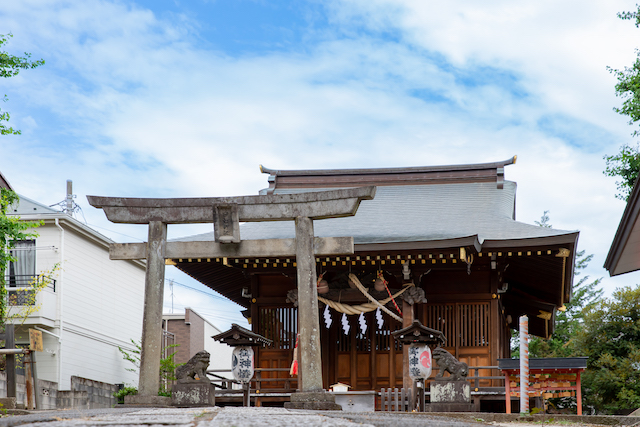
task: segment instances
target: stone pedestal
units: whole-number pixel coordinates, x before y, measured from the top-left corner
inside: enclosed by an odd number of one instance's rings
[[[0,404],[2,408],[7,409],[15,409],[17,408],[16,403],[16,397],[3,397],[5,398],[0,398]]]
[[[209,382],[192,382],[190,383],[176,383],[172,388],[172,393],[171,402],[172,406],[183,407],[190,407],[215,406],[215,395],[213,387]]]
[[[171,407],[171,399],[170,397],[154,395],[150,396],[138,395],[126,395],[125,398],[125,406],[155,407]]]
[[[297,392],[291,394],[291,401],[284,404],[285,408],[290,409],[324,410],[342,410],[342,406],[336,403],[335,402],[335,397],[331,394],[323,390],[315,392]]]
[[[433,380],[430,385],[430,404],[426,405],[425,412],[471,412],[475,410],[474,406],[471,402],[470,391],[470,384],[465,380],[460,381],[438,380]]]

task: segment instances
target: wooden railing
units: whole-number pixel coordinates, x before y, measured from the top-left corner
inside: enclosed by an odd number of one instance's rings
[[[56,292],[56,280],[49,277],[28,275],[5,275],[7,295],[7,304],[10,306],[32,306],[37,304],[35,291],[33,289],[35,285],[38,281],[47,280],[47,288],[53,290],[51,291]]]
[[[248,402],[253,398],[255,406],[261,406],[262,401],[266,400],[283,402],[289,401],[291,393],[296,391],[297,385],[297,377],[276,377],[280,372],[289,372],[289,368],[256,368],[254,377],[247,386],[233,379],[220,375],[224,373],[231,375],[231,370],[208,370],[207,375],[209,376],[216,391],[216,399],[232,402],[242,401],[244,406],[248,406]],[[282,383],[283,387],[274,387],[273,383]],[[233,384],[239,385],[234,389]],[[270,376],[264,379],[265,374]],[[273,374],[275,377],[269,377]]]
[[[494,390],[502,390],[504,395],[504,374],[501,373],[498,366],[469,366],[469,372],[473,371],[473,375],[469,375],[467,379],[470,383],[472,393],[484,390],[485,392]],[[479,374],[481,370],[491,370],[492,375],[486,376],[480,376]],[[486,382],[490,382],[491,385],[486,385]]]
[[[242,384],[234,379],[230,379],[231,370],[208,370],[207,373],[216,389],[216,394],[223,395],[226,399],[238,401],[248,396],[253,399],[256,406],[260,405],[262,400],[268,399],[282,401],[288,401],[291,393],[297,390],[297,377],[276,377],[281,372],[289,372],[289,368],[256,368],[254,377],[249,384],[249,388],[243,388]],[[499,374],[498,366],[469,366],[470,376],[466,379],[470,382],[471,390],[471,396],[478,410],[482,399],[492,398],[503,399],[505,394],[504,376]],[[403,388],[394,389],[382,389],[378,394],[377,410],[384,411],[409,411],[416,405],[410,391]],[[489,370],[499,375],[478,375],[482,370]],[[282,387],[274,387],[278,383],[282,383]],[[490,381],[491,386],[482,386]],[[233,384],[237,384],[236,388],[233,388]],[[430,394],[427,390],[426,397]]]
[[[252,388],[259,392],[278,393],[289,393],[297,389],[297,377],[293,377],[289,376],[289,368],[256,368],[254,378],[252,381]],[[286,372],[287,376],[285,377],[277,377],[279,372]],[[283,387],[273,387],[274,383],[283,383]],[[276,377],[270,377],[271,373],[275,373]],[[262,374],[266,374],[270,376],[265,378]]]
[[[255,373],[250,383],[251,389],[259,393],[285,393],[295,391],[297,387],[297,377],[270,377],[271,373],[289,372],[289,368],[255,368]],[[214,387],[221,389],[228,390],[234,389],[232,384],[242,384],[234,379],[230,378],[231,370],[208,370],[207,374],[210,378]],[[270,386],[275,383],[282,383],[283,387],[278,387]],[[223,373],[228,373],[228,376],[219,375]],[[264,374],[269,375],[265,379]]]

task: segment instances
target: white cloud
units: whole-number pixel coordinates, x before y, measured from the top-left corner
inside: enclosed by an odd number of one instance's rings
[[[558,228],[581,230],[580,246],[596,256],[590,269],[592,277],[606,274],[600,268],[624,206],[615,200],[613,180],[601,175],[603,153],[614,153],[632,130],[610,109],[619,102],[613,95],[614,80],[605,67],[631,64],[638,30],[615,17],[616,11],[633,9],[633,2],[461,2],[450,3],[401,0],[336,1],[330,4],[332,25],[300,51],[231,55],[198,47],[193,32],[198,22],[166,20],[148,10],[122,2],[30,1],[4,4],[0,18],[15,35],[11,46],[47,60],[46,66],[10,80],[12,112],[28,138],[3,140],[0,157],[19,160],[0,164],[4,174],[27,196],[52,204],[64,198],[64,180],[73,179],[88,222],[124,231],[124,227],[107,224],[102,213],[86,205],[85,194],[165,197],[252,194],[267,186],[266,177],[258,172],[259,163],[274,168],[310,168],[371,167],[471,163],[502,160],[518,154],[518,163],[506,169],[507,178],[519,182],[518,218],[528,223],[538,219],[544,210],[551,210],[551,223]],[[126,233],[144,240],[144,230],[128,227]]]

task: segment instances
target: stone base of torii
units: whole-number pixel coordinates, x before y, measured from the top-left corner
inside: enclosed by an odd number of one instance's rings
[[[286,407],[296,409],[342,409],[335,402],[334,397],[323,389],[317,295],[315,255],[343,255],[354,254],[353,237],[325,238],[314,238],[313,220],[355,215],[361,201],[374,199],[375,186],[349,189],[281,195],[269,195],[214,198],[184,198],[172,199],[126,198],[87,196],[91,205],[103,209],[109,220],[116,223],[149,224],[148,243],[111,244],[110,259],[146,259],[145,298],[138,396],[129,396],[127,404],[164,407],[167,403],[158,396],[161,347],[165,258],[213,258],[229,256],[242,257],[296,257],[299,304],[299,391],[293,394]],[[239,222],[295,220],[296,237],[294,243],[289,239],[273,239],[267,240],[245,241],[240,240]],[[167,242],[167,224],[214,223],[215,242]]]

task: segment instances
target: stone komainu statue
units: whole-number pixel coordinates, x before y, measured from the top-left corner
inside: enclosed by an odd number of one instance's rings
[[[451,380],[456,381],[465,380],[468,375],[468,366],[466,363],[458,361],[452,354],[442,348],[439,347],[433,350],[433,358],[436,362],[439,368],[439,372],[436,377],[436,379],[442,379],[445,371],[449,372]]]
[[[210,354],[204,350],[197,353],[185,364],[176,368],[176,378],[178,383],[203,382],[210,382],[209,378],[206,375],[206,371],[209,365],[210,359]],[[199,379],[194,378],[197,375]]]

